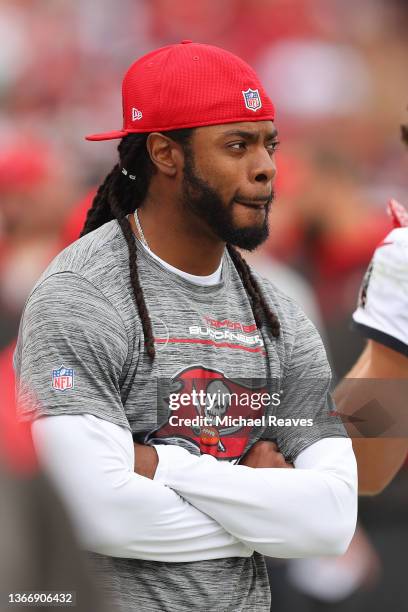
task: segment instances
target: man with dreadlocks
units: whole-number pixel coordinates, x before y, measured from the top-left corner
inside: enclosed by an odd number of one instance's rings
[[[34,418],[33,433],[39,452],[70,507],[101,583],[122,610],[171,611],[193,610],[266,612],[271,606],[264,556],[289,557],[342,554],[354,533],[357,510],[356,464],[350,440],[334,412],[329,393],[330,370],[320,336],[298,306],[251,270],[236,248],[252,250],[268,237],[268,212],[272,201],[277,139],[272,104],[253,70],[239,58],[219,48],[185,41],[151,52],[131,65],[123,81],[123,130],[89,136],[89,140],[119,139],[119,160],[98,190],[80,238],[56,257],[34,287],[25,307],[15,357],[21,399],[32,402],[22,417]]]

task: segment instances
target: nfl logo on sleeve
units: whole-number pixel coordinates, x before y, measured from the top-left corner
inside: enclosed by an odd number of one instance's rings
[[[59,369],[52,369],[52,388],[59,391],[64,391],[68,389],[72,389],[74,386],[74,369],[70,368],[65,368],[62,364]]]
[[[255,112],[261,108],[262,104],[260,96],[258,89],[254,90],[250,88],[245,91],[241,91],[244,97],[245,105],[247,109]]]

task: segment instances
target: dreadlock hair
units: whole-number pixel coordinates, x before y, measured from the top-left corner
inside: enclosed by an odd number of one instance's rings
[[[136,244],[131,226],[126,216],[141,206],[147,194],[151,179],[155,172],[155,167],[149,156],[146,145],[149,134],[128,134],[121,141],[118,147],[119,161],[113,168],[99,187],[89,210],[81,233],[81,237],[113,219],[117,220],[127,243],[129,252],[130,279],[145,338],[145,347],[150,358],[154,361],[155,353],[153,331],[151,322],[141,287],[138,273]],[[278,338],[280,331],[280,323],[267,304],[249,266],[237,249],[227,244],[228,251],[250,299],[255,320],[258,328],[262,327],[264,318],[266,318],[273,336]],[[166,135],[181,145],[186,153],[191,153],[190,145],[193,128],[167,131]],[[134,174],[135,180],[130,180],[122,171],[122,167]]]

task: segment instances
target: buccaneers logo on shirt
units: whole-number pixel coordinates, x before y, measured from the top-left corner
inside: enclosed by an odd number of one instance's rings
[[[244,379],[234,380],[226,378],[222,372],[195,365],[182,371],[170,382],[164,398],[168,408],[167,420],[148,435],[147,440],[151,442],[164,442],[181,445],[196,453],[210,454],[220,459],[234,460],[240,457],[245,450],[251,433],[263,426],[263,418],[271,397],[267,389],[265,380]]]

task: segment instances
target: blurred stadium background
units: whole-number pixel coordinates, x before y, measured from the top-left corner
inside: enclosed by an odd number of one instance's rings
[[[408,202],[408,158],[399,136],[400,124],[407,121],[408,87],[408,2],[401,0],[143,0],[1,0],[0,5],[0,133],[0,349],[7,349],[17,332],[19,318],[29,289],[60,247],[77,238],[94,189],[113,166],[117,142],[86,143],[84,134],[121,127],[121,80],[126,69],[138,56],[155,48],[187,38],[221,46],[244,58],[256,68],[276,106],[281,145],[278,155],[277,200],[271,215],[271,237],[262,252],[250,258],[253,264],[300,301],[322,332],[336,377],[341,377],[350,367],[364,344],[348,327],[362,276],[375,246],[392,227],[384,209],[390,196]],[[387,604],[396,612],[408,610],[408,586],[405,578],[408,496],[407,470],[403,470],[391,486],[379,497],[360,501],[361,533],[352,555],[335,563],[270,563],[273,612],[284,610],[383,611]]]

